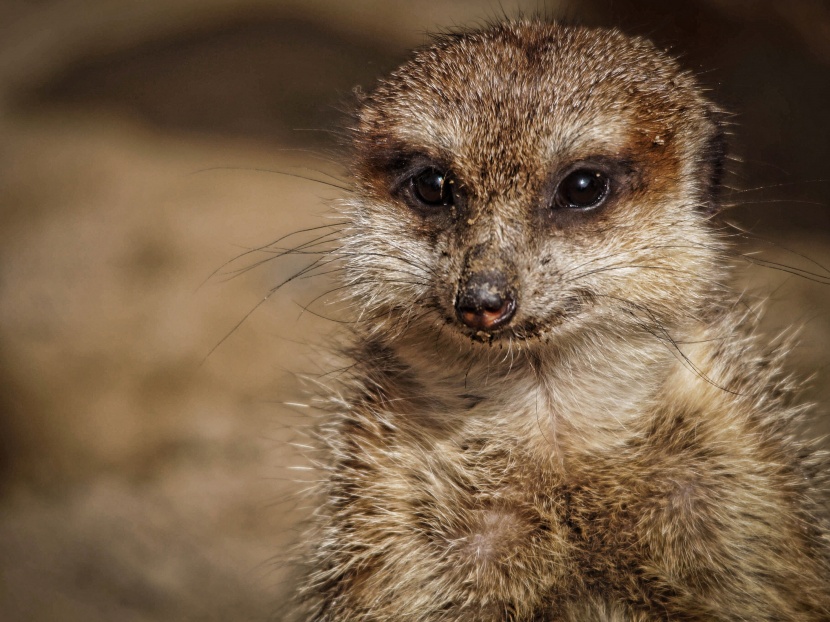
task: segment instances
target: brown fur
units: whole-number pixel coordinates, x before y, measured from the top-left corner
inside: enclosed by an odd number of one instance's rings
[[[524,21],[435,40],[363,98],[354,130],[354,196],[343,207],[350,220],[339,258],[356,315],[351,375],[332,400],[334,414],[322,432],[330,453],[311,572],[302,593],[306,619],[324,622],[491,621],[830,620],[830,541],[820,515],[823,465],[814,451],[794,437],[801,409],[793,398],[797,386],[780,370],[787,343],[761,343],[753,334],[752,315],[729,290],[723,238],[715,218],[723,154],[722,117],[690,75],[649,43],[614,32]],[[507,273],[518,300],[516,315],[504,329],[473,331],[458,320],[452,306],[465,274],[488,267]],[[602,207],[585,212],[551,209],[552,189],[570,167],[579,162],[605,167],[614,185]],[[416,169],[427,165],[454,172],[462,197],[453,205],[426,210],[412,203],[404,188]]]

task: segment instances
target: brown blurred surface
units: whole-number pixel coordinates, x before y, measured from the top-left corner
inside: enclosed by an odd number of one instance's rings
[[[303,399],[294,374],[316,368],[319,344],[335,325],[299,308],[327,286],[324,278],[299,282],[273,296],[210,352],[272,287],[304,264],[274,260],[237,278],[207,277],[231,257],[301,228],[324,224],[336,189],[291,175],[324,179],[340,169],[329,157],[352,85],[369,85],[437,27],[479,23],[500,13],[491,2],[333,2],[57,0],[33,3],[9,0],[0,6],[0,473],[0,608],[3,620],[264,620],[277,613],[292,572],[279,564],[308,510],[297,496],[312,475],[299,469],[306,461],[289,443],[302,440],[305,412],[279,403]],[[548,3],[549,12],[646,34],[672,49],[712,87],[714,97],[735,114],[734,150],[744,160],[731,165],[733,217],[754,232],[741,249],[827,278],[830,261],[830,129],[825,110],[830,97],[830,9],[820,0],[779,3],[699,0],[668,10],[655,1]],[[804,343],[793,355],[799,373],[816,376],[810,396],[819,402],[814,429],[830,433],[827,421],[830,287],[784,271],[743,265],[740,286],[770,300],[767,324],[771,331],[803,324]]]

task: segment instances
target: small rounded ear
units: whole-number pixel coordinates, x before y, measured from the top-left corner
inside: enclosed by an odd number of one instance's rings
[[[702,203],[707,213],[713,214],[719,212],[722,206],[721,200],[722,188],[727,150],[726,113],[713,105],[709,105],[706,114],[710,127],[710,133],[702,150],[700,161],[700,170],[702,182]]]
[[[362,105],[368,96],[368,95],[359,84],[358,86],[353,87],[352,91],[355,101],[355,105]]]

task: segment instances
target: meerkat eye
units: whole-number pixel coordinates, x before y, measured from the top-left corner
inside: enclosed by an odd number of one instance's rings
[[[577,169],[566,176],[557,187],[554,201],[556,207],[578,209],[585,209],[595,207],[601,203],[607,196],[609,188],[609,177],[600,171],[588,169]]]
[[[414,196],[419,202],[429,206],[452,205],[454,201],[453,190],[454,181],[451,175],[431,167],[422,171],[411,178],[411,189]]]

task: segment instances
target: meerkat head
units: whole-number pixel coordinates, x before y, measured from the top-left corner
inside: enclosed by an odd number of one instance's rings
[[[364,316],[375,324],[444,335],[471,343],[511,339],[533,344],[595,329],[627,331],[678,323],[704,310],[718,280],[718,238],[708,220],[716,210],[723,154],[722,134],[716,109],[703,97],[694,79],[647,41],[611,31],[535,22],[516,22],[481,31],[440,37],[384,80],[361,101],[354,130],[354,195],[345,205],[352,220],[344,250],[348,279]]]

